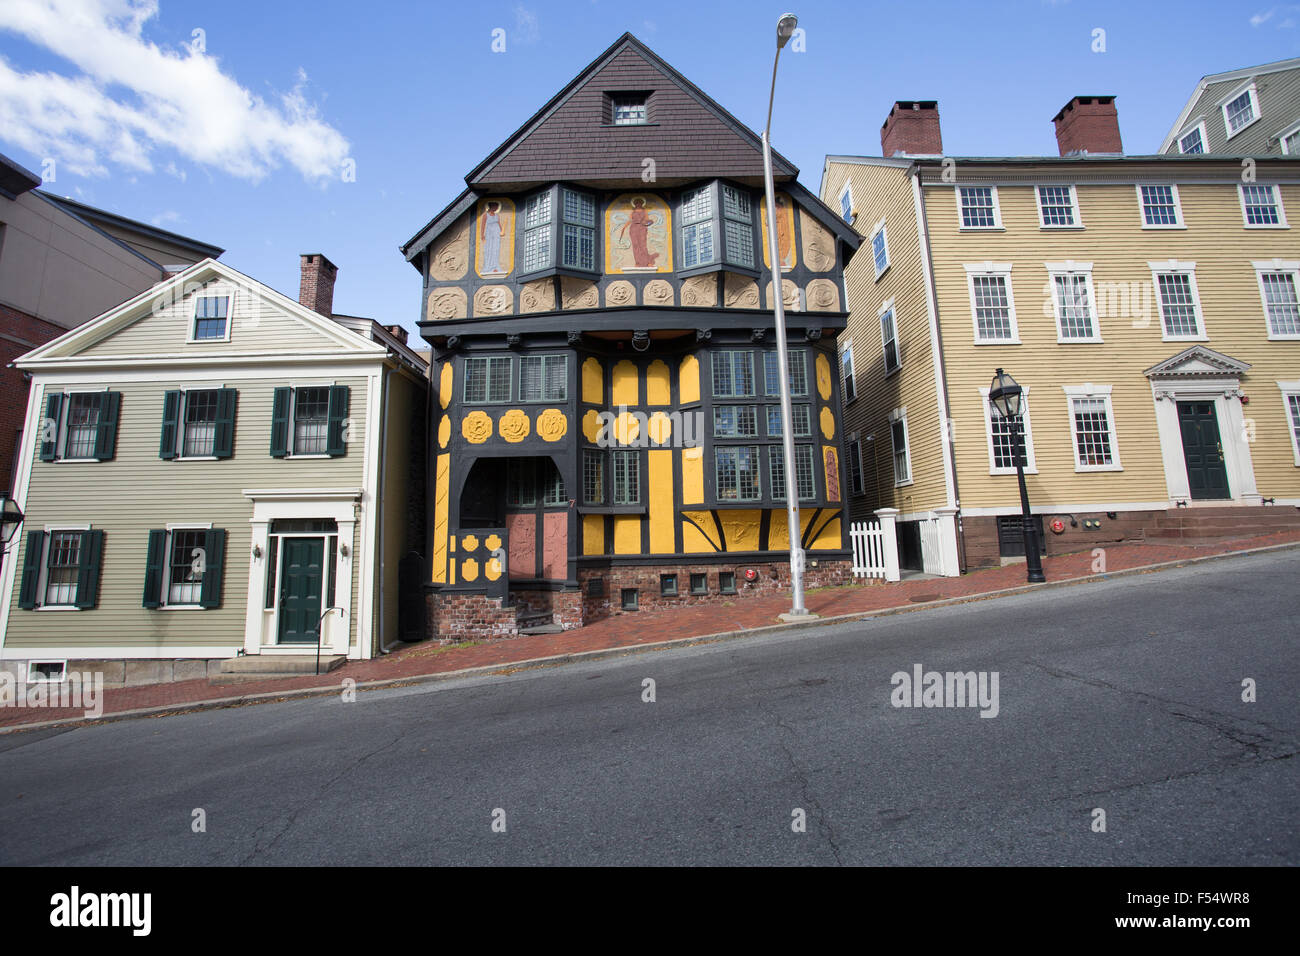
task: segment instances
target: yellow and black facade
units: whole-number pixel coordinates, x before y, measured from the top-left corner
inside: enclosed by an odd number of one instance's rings
[[[631,36],[622,37],[468,177],[468,189],[403,248],[424,279],[422,334],[432,347],[429,591],[435,635],[506,634],[532,622],[576,626],[601,616],[665,603],[722,599],[788,585],[788,544],[772,283],[759,139]],[[797,182],[797,169],[776,156],[778,242],[786,313],[801,519],[810,583],[843,579],[849,567],[835,338],[845,327],[843,268],[859,243],[856,233]]]

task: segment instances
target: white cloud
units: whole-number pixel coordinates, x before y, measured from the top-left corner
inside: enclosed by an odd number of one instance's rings
[[[268,101],[254,94],[221,69],[219,58],[193,52],[188,42],[174,50],[162,49],[142,36],[145,24],[158,14],[157,0],[7,0],[0,26],[67,61],[79,72],[71,77],[54,72],[22,72],[0,55],[0,136],[37,155],[57,157],[66,170],[84,175],[107,175],[110,164],[139,172],[153,172],[155,151],[173,151],[183,159],[256,182],[286,164],[311,181],[336,176],[350,149],[345,136],[321,118],[305,95],[306,75],[300,68],[292,88]],[[166,160],[163,170],[184,180],[174,161]]]
[[[516,4],[513,9],[515,20],[515,32],[513,38],[517,43],[527,45],[537,42],[540,34],[539,21],[536,13],[528,9],[522,4]]]
[[[1274,14],[1275,10],[1268,10],[1268,11],[1252,15],[1249,21],[1252,27],[1258,27],[1269,20]]]
[[[1276,29],[1289,29],[1295,27],[1297,22],[1295,14],[1300,13],[1300,5],[1294,4],[1283,4],[1252,15],[1249,20],[1251,26],[1257,28],[1274,19],[1275,15],[1282,13],[1282,19],[1274,21]]]
[[[177,212],[173,210],[167,210],[157,214],[150,219],[151,224],[158,228],[162,228],[171,224],[178,224],[183,221],[182,216]]]

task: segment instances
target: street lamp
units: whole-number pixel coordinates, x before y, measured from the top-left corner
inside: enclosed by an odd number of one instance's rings
[[[762,137],[769,246],[778,358],[778,373],[781,407],[792,595],[792,607],[784,619],[812,617],[804,605],[803,584],[804,556],[802,547],[789,380],[781,263],[779,250],[770,134],[776,75],[780,52],[797,27],[797,16],[787,13],[778,20],[776,35],[777,48],[774,60],[767,121]]]
[[[16,501],[6,494],[0,502],[0,544],[9,545],[19,525],[24,520],[24,516]]]
[[[1024,472],[1025,459],[1022,406],[1023,390],[1010,375],[998,368],[990,386],[989,402],[995,416],[1008,420],[1013,442],[1013,455],[1015,460],[1021,500],[1023,537],[1026,556],[1027,580],[1032,584],[1046,581],[1042,567],[1037,526],[1032,519]]]

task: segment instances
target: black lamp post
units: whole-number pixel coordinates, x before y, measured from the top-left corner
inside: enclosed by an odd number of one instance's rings
[[[990,386],[989,401],[994,414],[1008,421],[1013,439],[1013,455],[1015,459],[1022,509],[1022,523],[1028,582],[1037,583],[1046,581],[1042,567],[1037,525],[1032,518],[1024,472],[1025,460],[1022,407],[1023,390],[1010,375],[998,368]]]

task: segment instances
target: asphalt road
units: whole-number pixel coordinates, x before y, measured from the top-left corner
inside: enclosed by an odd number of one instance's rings
[[[478,679],[326,698],[0,736],[0,864],[267,864],[1234,864],[1300,864],[1300,588],[1300,551],[1291,550],[837,626]],[[894,707],[891,676],[924,670],[998,673],[997,716],[982,718],[978,707]],[[1241,700],[1246,678],[1256,681],[1256,702]],[[207,832],[194,832],[195,809],[202,809]],[[795,832],[796,809],[806,816],[806,832]],[[646,678],[654,680],[654,702],[644,701]]]

